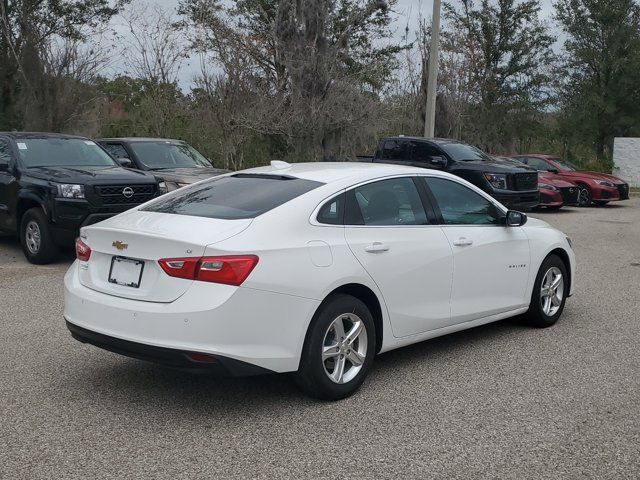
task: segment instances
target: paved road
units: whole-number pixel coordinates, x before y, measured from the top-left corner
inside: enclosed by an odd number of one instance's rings
[[[532,330],[507,321],[419,344],[380,356],[368,381],[358,395],[338,403],[322,403],[302,397],[284,376],[229,380],[192,376],[121,357],[72,341],[62,322],[62,276],[70,260],[48,267],[27,266],[13,240],[0,238],[0,477],[9,479],[60,478],[398,478],[634,478],[640,477],[640,338],[638,332],[640,305],[640,199],[636,198],[619,206],[537,215],[562,228],[572,237],[579,260],[578,293],[570,300],[561,322],[549,330]]]

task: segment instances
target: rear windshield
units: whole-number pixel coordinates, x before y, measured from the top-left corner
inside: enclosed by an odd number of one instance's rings
[[[169,197],[155,202],[142,210],[147,211],[222,219],[241,219],[254,218],[287,202],[322,185],[322,183],[298,178],[272,175],[246,174],[237,174],[231,176],[216,178],[191,187],[186,187]]]
[[[84,139],[72,138],[18,138],[16,141],[20,157],[25,166],[29,168],[58,166],[69,167],[112,167],[117,165],[113,159],[100,147],[92,141]]]

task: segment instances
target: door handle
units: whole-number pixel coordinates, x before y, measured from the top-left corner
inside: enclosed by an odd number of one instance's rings
[[[453,242],[454,246],[458,246],[461,247],[465,246],[469,246],[473,244],[473,241],[465,237],[460,237],[460,238],[456,240]]]
[[[379,253],[388,251],[390,248],[389,246],[383,243],[379,242],[374,242],[374,243],[365,247],[365,251],[371,253]]]

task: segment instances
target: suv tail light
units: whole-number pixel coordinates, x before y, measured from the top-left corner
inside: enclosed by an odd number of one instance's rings
[[[255,267],[259,259],[256,255],[241,255],[239,256],[195,257],[164,259],[159,260],[158,262],[162,269],[170,276],[180,278],[237,286],[241,285]]]
[[[89,260],[91,253],[91,249],[79,236],[76,240],[75,244],[76,256],[78,260],[85,262]]]

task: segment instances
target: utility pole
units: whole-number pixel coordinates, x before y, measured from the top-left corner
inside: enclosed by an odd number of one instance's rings
[[[431,35],[429,64],[428,69],[425,120],[425,131],[424,136],[428,138],[435,136],[435,118],[437,87],[438,66],[439,58],[440,22],[441,0],[434,0],[433,5],[433,11]]]

